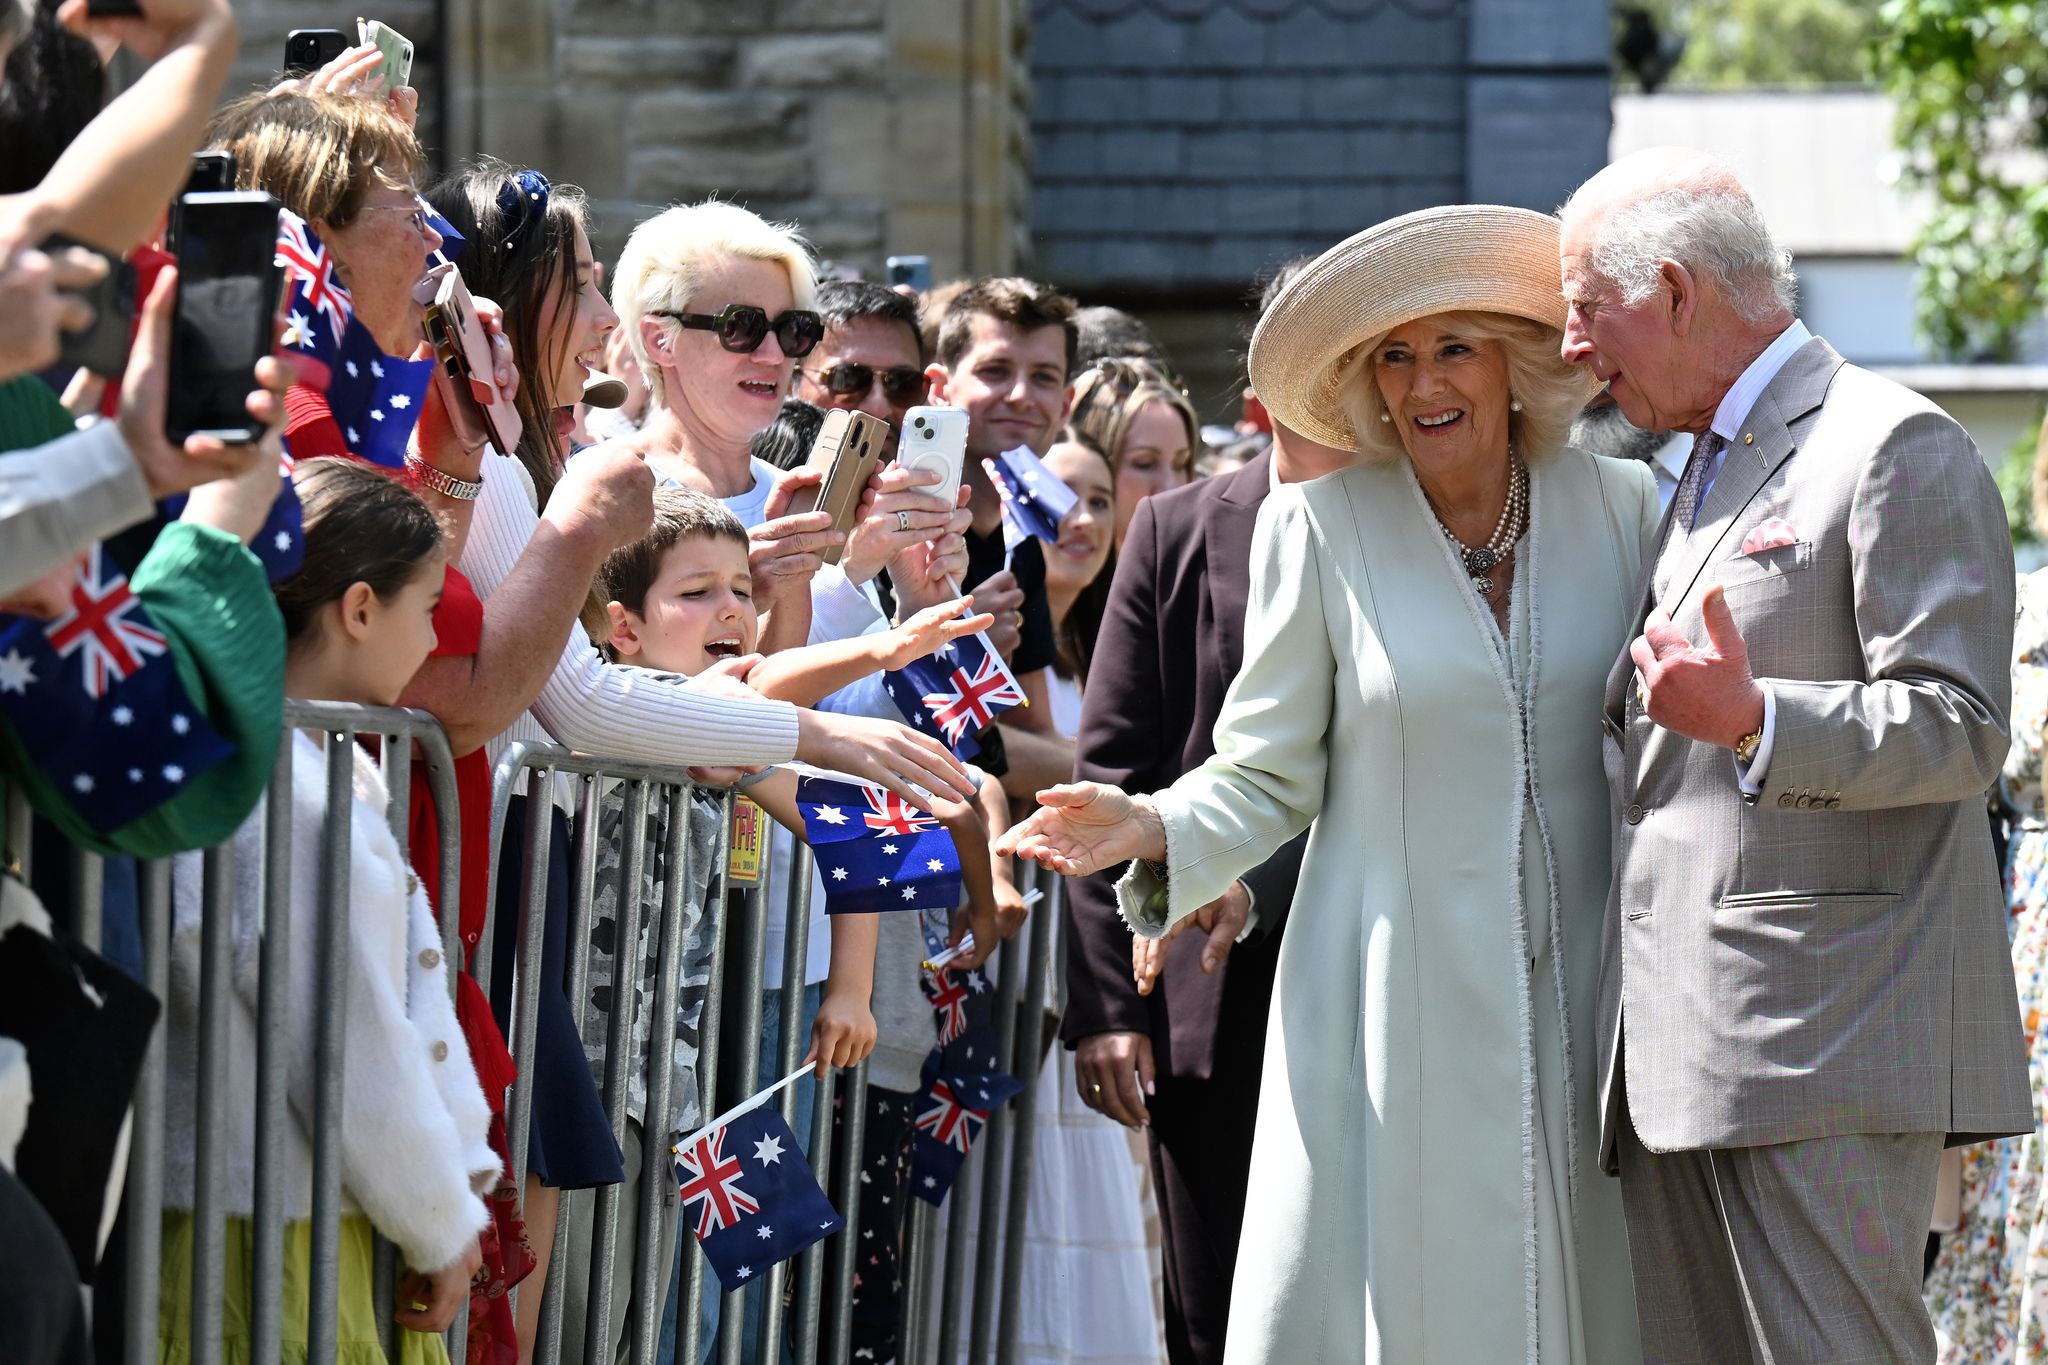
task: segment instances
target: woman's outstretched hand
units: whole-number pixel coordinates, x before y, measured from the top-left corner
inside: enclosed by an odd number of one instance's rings
[[[1039,810],[997,838],[990,851],[998,856],[1021,856],[1069,876],[1089,874],[1136,858],[1163,859],[1166,855],[1165,833],[1159,816],[1148,796],[1131,797],[1111,785],[1093,782],[1080,782],[1051,787],[1038,793]]]

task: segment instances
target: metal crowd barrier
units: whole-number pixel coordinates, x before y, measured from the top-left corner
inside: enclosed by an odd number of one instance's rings
[[[265,814],[250,1302],[254,1365],[280,1359],[284,1228],[281,1160],[286,1110],[292,730],[321,732],[330,761],[323,843],[308,1360],[329,1365],[335,1352],[341,1176],[339,1142],[349,906],[350,762],[358,738],[380,736],[390,829],[406,847],[413,746],[423,755],[438,820],[443,953],[459,964],[460,826],[449,747],[439,725],[423,711],[287,701],[286,725]],[[664,1190],[673,1198],[672,1134],[651,1130],[643,1143],[639,1200],[626,1209],[615,1185],[561,1199],[547,1274],[512,1291],[543,1294],[533,1360],[540,1365],[562,1361],[571,1198],[594,1198],[582,1363],[602,1365],[622,1285],[614,1245],[622,1226],[634,1233],[630,1310],[620,1354],[634,1365],[739,1365],[749,1358],[743,1330],[750,1295],[768,1302],[753,1361],[849,1365],[867,1083],[867,1066],[814,1074],[809,1156],[848,1229],[722,1300],[717,1341],[703,1343],[698,1309],[707,1266],[685,1228],[673,1275],[681,1283],[675,1355],[656,1357],[666,1283],[658,1283]],[[678,1007],[690,851],[684,812],[698,790],[683,768],[575,754],[552,745],[512,744],[494,771],[488,916],[471,974],[490,992],[500,850],[513,795],[528,784],[509,1042],[519,1072],[505,1110],[514,1180],[524,1194],[554,791],[570,787],[570,912],[566,985],[581,1037],[602,802],[614,788],[624,805],[620,889],[640,887],[648,821],[667,813],[666,870],[659,906],[620,894],[602,1102],[622,1149],[643,915],[657,915],[654,1019],[673,1020]],[[995,955],[1000,1060],[1025,1082],[1022,1094],[991,1116],[957,1178],[946,1216],[944,1258],[935,1257],[936,1210],[910,1198],[904,1245],[901,1362],[1016,1362],[1024,1240],[1051,921],[1060,911],[1060,879],[1027,868],[1045,894],[1022,935]],[[765,838],[758,881],[739,893],[722,863],[713,885],[721,901],[698,1045],[698,1089],[705,1116],[756,1091],[761,1062],[766,915],[780,911],[786,931],[775,1076],[793,1072],[809,1041],[800,1026],[810,907],[810,852],[799,843],[787,887],[771,886]],[[218,1365],[225,1268],[226,1032],[231,1003],[231,846],[204,852],[192,1295],[193,1365]],[[156,1359],[165,1110],[165,1049],[160,1027],[140,1068],[127,1173],[124,1365]],[[137,866],[145,985],[162,1000],[169,990],[171,867],[167,860]],[[100,938],[101,860],[81,853],[72,864],[71,930],[91,947]],[[671,1108],[669,1049],[651,1043],[644,1091],[649,1119]],[[376,1309],[391,1352],[395,1256],[380,1238]],[[5,830],[26,871],[31,820],[17,793],[9,799]],[[466,1309],[446,1335],[452,1359],[464,1359]],[[777,1101],[795,1127],[799,1094],[789,1086]],[[717,792],[728,832],[734,799]],[[835,1098],[843,1115],[835,1151]]]

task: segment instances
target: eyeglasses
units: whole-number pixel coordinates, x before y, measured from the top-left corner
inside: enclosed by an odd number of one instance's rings
[[[923,395],[925,383],[924,372],[908,365],[881,369],[857,362],[840,362],[820,371],[801,371],[836,397],[865,397],[879,380],[887,401],[896,406],[907,406]]]
[[[423,236],[428,226],[426,211],[418,205],[365,205],[361,212],[382,212],[397,213],[405,215],[411,227]]]
[[[823,338],[824,326],[821,317],[813,311],[796,309],[787,311],[771,319],[764,309],[754,305],[732,304],[715,314],[654,310],[658,315],[675,319],[686,329],[711,331],[716,334],[723,348],[730,352],[745,354],[755,352],[772,330],[786,356],[795,359],[808,355]]]

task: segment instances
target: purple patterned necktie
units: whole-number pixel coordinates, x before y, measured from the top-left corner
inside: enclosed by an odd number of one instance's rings
[[[1696,521],[1708,475],[1718,455],[1727,445],[1727,440],[1711,429],[1695,439],[1694,447],[1674,495],[1674,514],[1689,533]]]

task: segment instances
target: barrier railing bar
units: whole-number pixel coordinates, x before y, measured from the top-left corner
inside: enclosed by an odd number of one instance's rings
[[[938,1360],[951,1363],[958,1359],[963,1300],[966,1287],[966,1255],[971,1233],[972,1210],[982,1171],[986,1164],[985,1155],[977,1149],[970,1151],[948,1200],[947,1236],[942,1276],[938,1338]]]
[[[796,1261],[794,1299],[794,1321],[791,1331],[791,1355],[796,1365],[816,1365],[820,1338],[825,1242],[818,1242],[807,1248]],[[813,1171],[829,1179],[833,1126],[833,1102],[838,1070],[821,1068],[816,1074],[810,1156]],[[850,1245],[856,1236],[850,1223],[838,1236]]]
[[[999,1319],[997,1365],[1013,1365],[1019,1356],[1021,1331],[1021,1293],[1036,1117],[1037,1086],[1044,1021],[1052,926],[1062,909],[1064,883],[1060,877],[1042,868],[1034,868],[1035,880],[1045,893],[1030,917],[1028,968],[1014,1071],[1024,1086],[1013,1102],[1015,1106],[1013,1154],[1008,1184],[1008,1214],[1003,1230],[1004,1252]]]
[[[7,789],[5,808],[5,835],[8,853],[12,855],[13,869],[25,883],[29,880],[32,870],[33,835],[33,811],[18,784],[10,784]]]
[[[532,1076],[537,1044],[538,1005],[543,963],[548,872],[552,831],[552,773],[547,767],[532,768],[526,799],[522,872],[526,890],[521,903],[510,1018],[514,1035],[514,1054],[517,1071],[508,1112],[508,1140],[513,1177],[521,1190],[522,1208],[528,1163],[533,1084]]]
[[[709,895],[716,910],[706,996],[700,1015],[698,1058],[699,1121],[714,1114],[718,1091],[724,988],[723,980],[730,921],[731,891],[729,858],[720,856]],[[702,1358],[702,1313],[706,1263],[693,1238],[681,1249],[676,1273],[682,1278],[678,1294],[677,1353],[673,1361],[662,1365],[698,1365]],[[734,822],[735,796],[728,790],[722,799],[720,817],[721,841],[729,841]],[[687,1210],[679,1209],[679,1236]]]
[[[936,1223],[932,1206],[906,1193],[908,1201],[902,1256],[903,1291],[901,1305],[902,1316],[899,1340],[899,1359],[906,1362],[919,1362],[931,1359],[926,1343],[929,1312],[927,1294]]]
[[[843,1134],[833,1186],[839,1200],[839,1210],[847,1225],[847,1233],[840,1238],[829,1265],[831,1315],[826,1319],[822,1358],[826,1365],[850,1365],[853,1281],[857,1266],[858,1242],[856,1233],[861,1199],[859,1178],[865,1137],[868,1061],[864,1059],[853,1071],[842,1102]]]
[[[227,1054],[228,1012],[232,1005],[232,849],[225,844],[205,851],[204,864],[198,1042],[191,1276],[192,1361],[197,1365],[220,1365],[223,1328],[218,1306],[223,1297],[225,1236],[223,1207],[226,1181],[228,1133],[227,1094]]]
[[[789,885],[783,890],[784,948],[775,1075],[784,1076],[795,1070],[806,1039],[800,1036],[808,961],[812,859],[808,843],[792,839]],[[764,1363],[781,1360],[784,1325],[782,1306],[789,1267],[787,1262],[778,1262],[766,1274],[762,1293],[764,1306],[760,1350]],[[784,1088],[777,1097],[777,1108],[794,1131],[798,1114],[799,1086],[817,1087],[815,1078]]]
[[[279,747],[265,801],[262,883],[263,936],[259,956],[256,1056],[256,1118],[252,1205],[251,1304],[250,1339],[255,1365],[276,1365],[281,1357],[283,1256],[283,1144],[288,1115],[287,1074],[290,1034],[287,1017],[290,989],[291,848],[293,813],[293,734],[286,732]]]
[[[769,906],[773,904],[773,856],[762,857],[756,885],[746,893],[736,1012],[740,1030],[736,1061],[740,1071],[728,1088],[735,1100],[751,1093],[758,1084],[764,1008],[762,985],[765,967],[765,926]],[[722,1296],[717,1347],[720,1365],[743,1365],[745,1317],[749,1286]],[[772,852],[772,837],[764,843],[764,852]]]
[[[690,787],[670,785],[665,788],[667,815],[658,950],[660,954],[649,1036],[642,1131],[641,1165],[628,1341],[633,1365],[652,1365],[667,1282],[660,1274],[663,1252],[663,1202],[673,1167],[667,1149],[674,1090],[675,1031],[694,869],[690,826],[693,802]]]
[[[104,865],[101,856],[81,846],[72,846],[69,851],[71,914],[71,932],[81,945],[97,954],[102,948],[104,905]]]
[[[310,1365],[332,1365],[336,1350],[338,1323],[339,1227],[342,1211],[340,1132],[342,1120],[346,990],[350,963],[347,949],[350,899],[354,730],[329,731],[326,738],[325,822],[322,830],[317,1034],[308,1306],[308,1353]]]
[[[990,1114],[980,1143],[986,1150],[977,1241],[968,1351],[969,1360],[979,1365],[991,1359],[1001,1241],[1001,1223],[1006,1207],[1004,1192],[1009,1163],[1009,1117],[1006,1105]],[[996,950],[999,957],[997,993],[993,1008],[996,1031],[997,1070],[1011,1070],[1019,988],[1027,964],[1019,963],[1014,938]]]
[[[644,884],[649,782],[635,779],[625,786],[622,875],[614,940],[615,971],[607,1038],[603,1101],[614,1141],[623,1147],[628,1069],[631,1063],[634,1015],[638,998],[639,949],[643,909],[639,893]],[[619,1184],[607,1184],[596,1190],[582,1359],[586,1365],[611,1365],[607,1348],[616,1257],[616,1241],[621,1214]]]
[[[161,1216],[163,1189],[166,1048],[163,1026],[150,1031],[133,1099],[132,1140],[126,1189],[129,1209],[125,1299],[124,1365],[154,1365],[159,1356],[158,1319],[160,1306]],[[138,863],[138,912],[145,986],[158,1000],[168,999],[171,904],[169,861]]]

